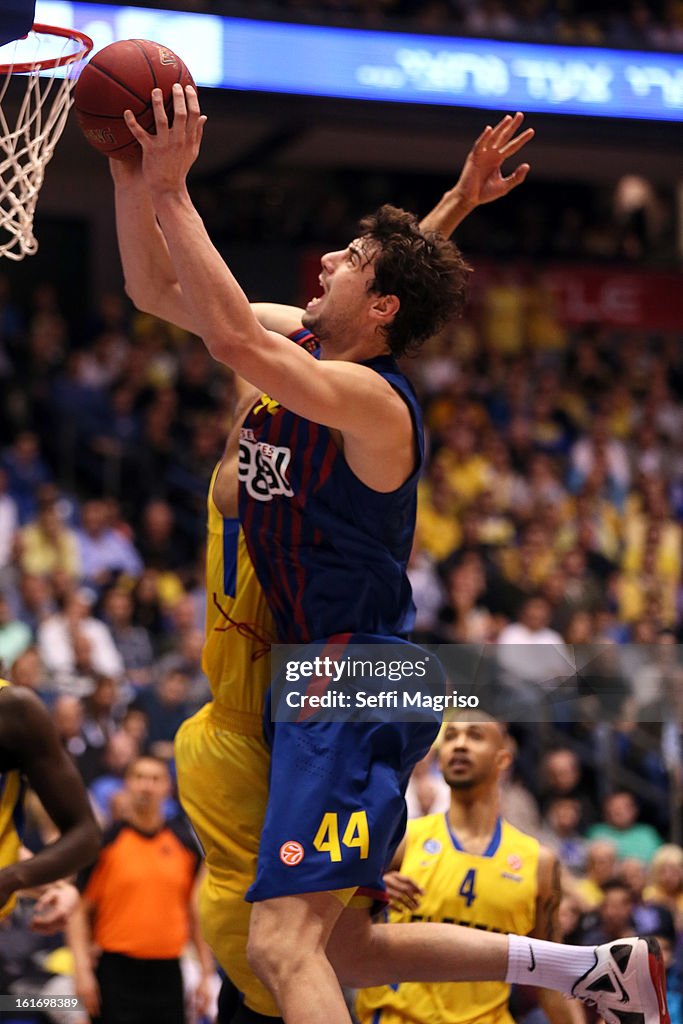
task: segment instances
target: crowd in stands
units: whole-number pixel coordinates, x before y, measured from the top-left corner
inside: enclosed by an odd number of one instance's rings
[[[531,173],[533,186],[507,196],[504,213],[493,204],[481,208],[458,228],[458,242],[469,257],[538,261],[550,259],[564,262],[589,261],[602,264],[616,261],[641,266],[665,267],[675,265],[678,257],[676,231],[677,218],[674,192],[631,175],[624,177],[617,187],[537,180]],[[452,186],[453,176],[421,175],[300,167],[288,171],[264,165],[245,174],[198,177],[192,189],[203,217],[213,225],[212,235],[219,247],[255,244],[326,247],[331,239],[351,237],[359,210],[372,209],[384,201],[424,215],[432,206],[435,198]],[[454,170],[461,154],[452,149]],[[585,138],[590,139],[593,126],[588,126]],[[531,114],[526,121],[533,127],[535,121]]]
[[[600,0],[592,4],[584,0],[412,0],[248,0],[155,0],[145,0],[140,6],[165,7],[231,16],[301,21],[373,29],[389,29],[562,44],[677,50],[683,48],[683,8],[679,0]]]

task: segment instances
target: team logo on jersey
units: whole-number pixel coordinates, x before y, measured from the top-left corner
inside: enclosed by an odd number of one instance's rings
[[[291,448],[282,446],[274,446],[265,442],[257,441],[250,429],[242,428],[239,450],[239,479],[245,486],[249,496],[259,501],[271,501],[276,494],[291,498],[294,493],[287,478],[287,471],[291,458]]]
[[[433,839],[427,839],[423,844],[423,848],[426,853],[432,854],[436,854],[441,851],[442,845],[440,841]]]
[[[519,856],[514,854],[510,854],[507,858],[507,865],[514,871],[519,871],[522,866],[522,861]]]
[[[304,849],[301,843],[297,841],[286,841],[280,848],[279,855],[282,862],[287,866],[297,866],[304,858]]]
[[[264,409],[271,415],[274,415],[281,407],[280,403],[270,398],[271,397],[264,392],[260,397],[258,404],[253,408],[253,414],[256,414]]]

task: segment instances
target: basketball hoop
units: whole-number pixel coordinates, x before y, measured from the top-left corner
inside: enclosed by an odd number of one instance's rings
[[[72,99],[72,92],[83,60],[93,47],[92,39],[79,31],[35,24],[26,37],[0,47],[0,255],[17,261],[36,252],[38,244],[33,232],[34,213],[46,166],[64,129]],[[15,99],[19,104],[16,118],[9,112]],[[55,51],[61,44],[61,52],[55,57]]]

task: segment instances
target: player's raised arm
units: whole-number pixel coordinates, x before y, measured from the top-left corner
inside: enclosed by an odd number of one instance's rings
[[[448,238],[466,216],[478,206],[492,202],[506,195],[525,180],[530,168],[529,163],[521,163],[506,177],[502,172],[502,166],[505,161],[519,152],[534,137],[534,129],[528,128],[516,135],[523,122],[524,115],[520,111],[513,116],[507,115],[494,126],[487,126],[475,142],[469,152],[458,180],[421,222],[421,229],[438,231]]]
[[[31,858],[9,866],[0,871],[0,906],[15,892],[51,882],[68,875],[90,863],[97,855],[100,833],[93,816],[83,784],[73,762],[62,746],[49,713],[40,700],[30,691],[13,687],[4,689],[0,695],[2,704],[3,746],[26,777],[60,832],[60,837]]]
[[[302,318],[305,311],[301,308],[284,304],[264,302],[252,302],[251,307],[260,324],[268,330],[287,336],[292,335],[302,328]]]
[[[194,331],[191,315],[186,307],[164,236],[157,221],[151,196],[143,175],[140,160],[109,159],[110,169],[114,184],[117,240],[123,269],[126,293],[137,308],[190,331]]]

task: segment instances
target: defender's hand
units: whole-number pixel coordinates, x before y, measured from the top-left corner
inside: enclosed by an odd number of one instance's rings
[[[406,909],[415,911],[419,906],[423,890],[407,876],[397,872],[389,872],[384,875],[384,881],[391,906],[395,909],[400,910]]]
[[[529,163],[521,163],[509,176],[502,176],[501,167],[505,160],[519,152],[534,136],[534,129],[529,128],[517,135],[525,116],[519,111],[514,116],[506,115],[495,127],[487,126],[475,142],[466,159],[461,175],[453,190],[471,208],[494,201],[506,195],[525,180],[530,168]]]
[[[80,894],[76,887],[69,883],[58,883],[48,887],[36,903],[30,924],[31,930],[38,933],[48,935],[63,930],[68,919],[80,901]]]

